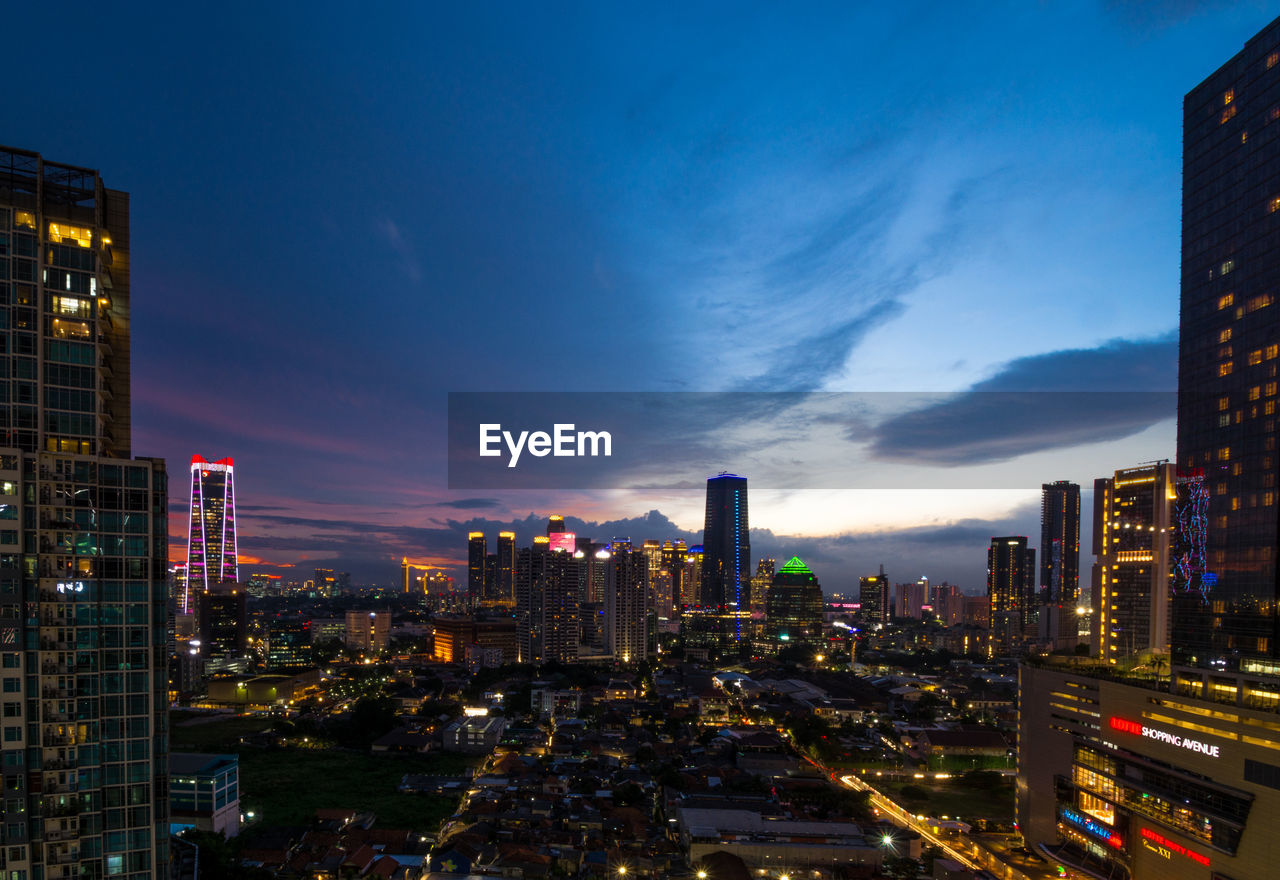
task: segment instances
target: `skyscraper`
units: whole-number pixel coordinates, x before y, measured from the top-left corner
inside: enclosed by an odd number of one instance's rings
[[[1280,362],[1280,254],[1273,245],[1280,226],[1280,157],[1275,90],[1280,84],[1273,23],[1185,97],[1177,467],[1187,484],[1180,518],[1200,521],[1183,533],[1191,545],[1183,551],[1204,561],[1181,569],[1176,582],[1174,662],[1280,675],[1280,590],[1277,583],[1277,477],[1280,455],[1276,448],[1277,366]]]
[[[765,632],[769,649],[774,650],[797,644],[820,645],[822,635],[823,594],[816,576],[798,557],[792,557],[774,576],[766,595]]]
[[[889,623],[890,601],[888,580],[882,564],[878,575],[865,576],[860,578],[859,600],[860,604],[860,615],[864,622],[870,625]]]
[[[1098,593],[1093,599],[1096,655],[1112,664],[1143,654],[1168,653],[1171,582],[1171,546],[1176,485],[1172,463],[1157,463],[1114,472],[1114,478],[1095,481],[1094,518],[1094,552],[1098,561]]]
[[[238,581],[238,566],[234,490],[234,467],[232,458],[225,458],[217,462],[209,462],[196,454],[191,461],[191,485],[188,540],[188,596],[204,592],[213,584]],[[184,602],[181,611],[191,610],[189,602]]]
[[[1025,536],[992,537],[988,553],[988,592],[991,608],[991,633],[994,650],[999,654],[1016,653],[1023,645],[1027,627],[1034,621],[1033,612],[1036,605],[1035,572],[1035,550],[1027,548],[1028,540]]]
[[[1042,485],[1042,495],[1039,582],[1042,603],[1048,607],[1048,638],[1058,648],[1071,648],[1077,643],[1077,620],[1076,609],[1079,603],[1079,543],[1081,498],[1079,485],[1065,480]]]
[[[498,594],[491,599],[498,604],[503,604],[509,607],[514,604],[515,550],[515,533],[508,531],[501,531],[498,536],[496,549],[498,561]]]
[[[484,586],[487,550],[487,541],[483,532],[473,531],[468,534],[468,575],[467,598],[468,603],[473,606],[478,605],[484,597]]]
[[[0,534],[0,665],[6,699],[3,723],[3,866],[9,878],[112,877],[133,880],[167,876],[169,841],[166,666],[167,484],[163,461],[130,457],[130,238],[128,193],[107,189],[96,171],[47,161],[36,153],[0,147],[0,237],[8,246],[8,274],[0,280],[0,303],[9,325],[3,365],[7,395],[0,407],[0,518],[12,521]]]
[[[703,537],[702,592],[701,602],[705,606],[711,606],[718,620],[717,629],[720,650],[725,650],[742,639],[745,633],[744,615],[749,612],[750,545],[746,477],[722,473],[707,480],[705,517]]]
[[[577,659],[580,636],[579,607],[585,561],[575,554],[551,550],[549,538],[537,536],[531,548],[521,548],[516,555],[516,616],[520,663],[573,662]]]

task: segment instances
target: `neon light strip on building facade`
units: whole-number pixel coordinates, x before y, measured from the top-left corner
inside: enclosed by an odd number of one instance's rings
[[[207,590],[211,584],[223,581],[238,582],[238,566],[234,487],[234,463],[230,457],[211,463],[198,455],[192,458],[188,542],[187,578],[180,604],[184,613],[191,611],[193,591]]]

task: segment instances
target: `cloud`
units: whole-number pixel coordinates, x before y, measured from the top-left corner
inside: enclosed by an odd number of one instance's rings
[[[1176,379],[1177,340],[1172,334],[1149,340],[1111,340],[1094,349],[1074,349],[1021,358],[1008,363],[997,374],[973,386],[969,391],[947,397],[920,409],[886,419],[872,429],[871,456],[877,460],[937,465],[973,465],[1006,461],[1028,453],[1127,438],[1176,415],[1176,395],[1171,389]]]
[[[501,502],[496,499],[490,498],[466,498],[450,501],[437,502],[433,506],[457,509],[477,509],[496,508],[501,506]]]

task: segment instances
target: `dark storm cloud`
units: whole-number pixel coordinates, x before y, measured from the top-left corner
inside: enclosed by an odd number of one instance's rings
[[[433,506],[465,510],[468,509],[480,509],[495,508],[501,506],[501,502],[496,499],[488,498],[468,498],[449,501],[436,502]]]
[[[872,428],[871,454],[875,459],[929,465],[974,465],[1004,461],[1029,453],[1125,438],[1176,415],[1176,397],[1170,389],[1176,381],[1177,342],[1173,334],[1147,341],[1113,340],[1094,349],[1068,350],[1018,359],[1009,363],[999,373],[965,392],[917,410],[889,418]]]

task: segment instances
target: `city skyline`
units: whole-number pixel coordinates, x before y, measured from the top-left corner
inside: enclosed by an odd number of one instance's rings
[[[687,23],[639,21],[595,9],[552,36],[548,22],[490,23],[456,12],[406,10],[395,29],[378,17],[354,28],[354,48],[387,32],[386,63],[404,65],[407,83],[392,88],[382,65],[339,53],[327,62],[314,47],[340,45],[336,16],[296,21],[268,10],[253,29],[220,22],[176,49],[153,37],[172,25],[129,11],[74,21],[62,33],[71,46],[124,33],[138,44],[138,68],[90,72],[72,51],[64,79],[17,92],[13,112],[28,122],[15,145],[96,167],[134,194],[138,312],[133,406],[138,446],[179,462],[201,448],[226,449],[242,467],[241,562],[352,570],[357,581],[393,584],[402,556],[462,569],[466,532],[513,530],[527,543],[526,514],[579,514],[582,534],[688,539],[697,533],[701,493],[451,493],[443,488],[443,436],[442,391],[457,388],[837,389],[921,390],[1041,388],[1055,376],[1096,391],[1118,376],[1130,387],[1171,391],[1175,380],[1180,97],[1267,21],[1261,7],[1136,11],[1099,6],[1074,10],[944,12],[920,24],[903,13],[837,10],[809,21],[751,8],[729,21],[703,7]],[[1158,424],[1094,467],[1045,468],[1024,490],[885,501],[885,496],[770,492],[752,471],[757,555],[805,558],[829,589],[848,588],[883,563],[909,581],[923,574],[980,591],[983,548],[992,534],[1037,534],[1037,485],[1062,478],[1079,483],[1174,452],[1172,422]],[[626,332],[663,372],[618,356],[601,337],[551,323],[537,340],[523,331],[552,302],[588,317],[597,301],[636,317]],[[104,78],[107,90],[134,96],[124,120],[151,136],[111,143],[94,108],[74,131],[48,109],[72,99],[75,81]],[[427,313],[418,304],[456,299],[486,304],[491,333],[468,332],[460,306]],[[215,404],[170,366],[188,360],[223,372]],[[892,33],[884,47],[851,54],[833,34]],[[393,298],[399,326],[356,304],[375,294]],[[228,51],[249,59],[232,77],[204,77]],[[711,327],[730,327],[736,343],[723,357],[710,355]],[[16,48],[14,70],[37,70],[40,39]],[[170,499],[174,559],[183,557],[184,512]],[[582,56],[596,75],[591,83],[547,59]],[[41,34],[44,12],[21,8],[13,24]],[[215,131],[192,115],[190,107],[215,108],[228,123]],[[1049,38],[1072,40],[1073,65],[1043,48]],[[760,327],[735,315],[730,303],[770,311]],[[675,527],[644,533],[638,521],[652,509]],[[708,31],[721,37],[693,62],[689,51]],[[876,75],[907,58],[917,59],[894,82]],[[437,171],[402,182],[426,157]],[[963,344],[979,327],[997,346]],[[625,33],[630,51],[602,53]],[[288,167],[262,161],[267,154],[295,157]],[[423,451],[404,468],[405,449]]]

